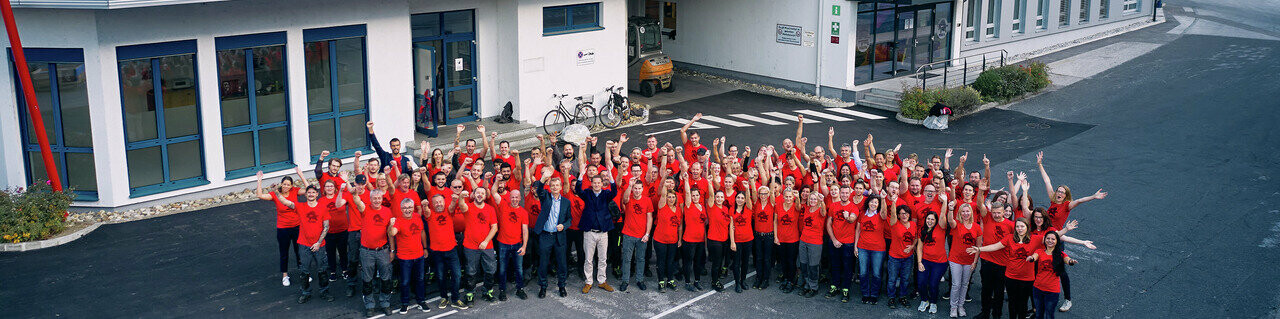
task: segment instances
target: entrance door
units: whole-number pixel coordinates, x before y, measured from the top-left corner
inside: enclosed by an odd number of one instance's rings
[[[931,62],[932,26],[932,8],[926,8],[916,11],[915,16],[916,20],[915,33],[913,40],[914,46],[913,58],[915,67],[908,72],[915,72],[917,68],[924,66]]]
[[[418,42],[413,44],[414,60],[414,70],[415,119],[417,130],[432,137],[438,136],[436,130],[440,112],[438,111],[439,101],[436,92],[437,77],[438,61],[435,47],[426,42]]]
[[[915,67],[913,55],[913,50],[915,46],[914,36],[915,32],[916,18],[916,11],[910,10],[908,11],[900,11],[896,13],[896,39],[894,43],[894,65],[893,72],[895,75],[905,73],[910,73],[914,72]]]
[[[933,16],[934,24],[933,22],[932,37],[933,46],[932,61],[944,61],[950,58],[951,45],[950,40],[951,30],[949,18],[951,15],[951,3],[938,3],[934,9]]]
[[[474,55],[475,47],[474,40],[451,41],[447,39],[445,43],[444,62],[445,72],[444,100],[446,120],[451,123],[474,120],[477,118],[475,109],[476,93],[476,79]]]

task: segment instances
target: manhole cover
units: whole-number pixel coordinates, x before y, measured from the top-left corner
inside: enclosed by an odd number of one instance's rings
[[[673,113],[673,111],[667,110],[654,110],[653,113],[660,115],[669,115]]]
[[[1026,126],[1030,128],[1039,129],[1046,129],[1050,128],[1050,124],[1046,123],[1027,123]]]

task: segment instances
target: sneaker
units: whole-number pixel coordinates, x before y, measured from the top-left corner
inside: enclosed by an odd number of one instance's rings
[[[369,318],[375,316],[374,313],[374,309],[370,308],[364,310],[363,314],[365,318]]]
[[[474,302],[474,293],[469,291],[463,296],[462,301],[463,301],[469,304],[473,302]]]
[[[718,281],[716,281],[712,283],[712,288],[717,292],[722,292],[724,291],[724,287],[723,284]]]
[[[403,305],[399,308],[398,313],[401,314],[406,314],[408,313],[408,309],[406,305]]]
[[[353,286],[347,288],[345,296],[347,296],[345,297],[349,298],[353,297],[356,293],[356,288]]]
[[[769,287],[770,283],[770,282],[766,280],[761,283],[757,289],[761,290],[765,290]]]
[[[311,299],[311,296],[309,295],[303,295],[299,297],[298,302],[299,304],[303,304],[307,302]]]
[[[826,298],[828,299],[832,299],[838,295],[839,291],[839,290],[836,286],[832,285],[831,285],[827,294],[826,293]]]
[[[490,289],[483,293],[481,298],[487,302],[494,302],[495,298],[494,291],[493,289]]]
[[[525,292],[523,288],[518,288],[515,293],[516,297],[522,300],[527,300],[528,296],[526,292]]]
[[[685,283],[685,285],[684,286],[687,291],[692,292],[696,292],[695,288],[693,287],[692,283]]]
[[[952,308],[951,309],[949,315],[950,318],[957,318],[958,316],[958,311],[957,313],[958,307],[954,307]]]
[[[282,279],[282,286],[288,287],[291,283],[290,284],[290,279],[286,274]]]
[[[462,310],[470,308],[467,304],[460,300],[455,300],[452,304],[454,308]]]
[[[384,316],[388,316],[392,315],[393,312],[391,308],[389,306],[387,307],[383,307],[383,312]]]
[[[842,296],[840,301],[843,303],[848,303],[850,300],[849,294],[847,289],[843,289],[841,295]],[[864,297],[863,300],[862,300],[864,304],[866,303],[866,299]]]
[[[338,274],[334,272],[330,272],[328,276],[329,278],[327,279],[331,282],[333,282],[337,280]]]
[[[647,288],[646,284],[642,281],[638,281],[636,284],[637,288],[641,290],[641,291],[645,291]]]
[[[937,312],[937,304],[931,303],[930,302],[928,309],[928,313],[932,314],[936,314]]]
[[[322,292],[320,296],[320,298],[324,299],[325,301],[330,302],[334,301],[334,297],[326,290],[327,291]]]
[[[440,302],[437,306],[437,308],[442,309],[444,309],[448,307],[450,303],[448,299],[446,298],[442,298]]]
[[[695,282],[694,281],[693,286],[696,291],[701,291],[705,289],[702,287],[700,282]]]
[[[1058,311],[1062,312],[1066,312],[1070,310],[1072,306],[1072,302],[1068,299],[1069,300],[1065,300],[1063,304],[1058,309]]]
[[[734,291],[737,293],[743,293],[743,291],[744,291],[742,287],[744,285],[736,285],[735,283],[734,287]]]
[[[665,283],[660,281],[659,281],[657,289],[658,294],[659,293],[664,293],[666,292],[665,287]]]
[[[872,305],[877,305],[878,303],[878,297],[869,297],[869,303]]]
[[[967,317],[967,315],[965,309],[962,307],[958,307],[957,312],[960,317]]]
[[[891,309],[897,309],[898,307],[897,305],[898,301],[894,298],[890,298],[889,302],[888,303],[888,307]]]
[[[508,300],[507,295],[505,290],[500,290],[498,294],[498,298],[496,298],[500,301],[506,301]]]
[[[618,288],[618,291],[622,292],[626,292],[629,286],[629,284],[625,282],[621,284],[620,284]]]
[[[916,309],[920,312],[924,312],[928,309],[929,303],[922,300],[918,308]]]
[[[563,287],[559,287],[558,290],[558,295],[563,298],[568,296],[565,288]]]
[[[547,287],[545,286],[541,286],[537,295],[539,299],[543,299],[546,297]]]

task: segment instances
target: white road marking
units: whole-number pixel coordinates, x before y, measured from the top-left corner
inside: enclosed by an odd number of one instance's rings
[[[858,111],[846,108],[827,108],[823,110],[834,112],[855,116],[867,119],[876,120],[881,120],[886,118],[886,117]]]
[[[736,117],[741,119],[763,123],[767,125],[782,125],[787,123],[772,120],[759,117],[753,115],[745,114],[730,114],[730,116]]]
[[[702,119],[714,122],[718,122],[724,124],[736,127],[748,127],[753,125],[751,124],[745,123],[728,119],[710,115],[703,115]]]
[[[431,317],[428,319],[436,319],[457,313],[457,310],[453,310]],[[425,301],[429,305],[438,301],[442,298],[439,297],[435,297]],[[367,318],[370,319],[376,319],[386,317],[386,314],[380,314]],[[417,304],[406,307],[411,310],[420,309],[420,308]],[[398,314],[397,310],[393,308],[393,313]],[[405,315],[409,315],[414,314],[411,312]]]
[[[790,121],[797,121],[797,117],[795,115],[791,115],[779,112],[769,111],[771,112],[765,112],[761,113],[761,114],[779,118]],[[820,121],[810,120],[809,123],[821,123]]]
[[[853,119],[848,118],[844,117],[825,113],[814,110],[797,110],[797,112],[815,117],[818,117],[836,121],[852,121]]]
[[[1194,13],[1194,9],[1190,7],[1183,7],[1183,10],[1186,12],[1190,13]]]
[[[674,123],[678,124],[682,126],[690,122],[690,120],[682,118],[673,119],[662,121],[646,123],[644,125],[646,126],[665,123]],[[714,129],[719,127],[712,125],[696,122],[690,126],[690,129]],[[679,127],[675,129],[671,129],[660,131],[646,133],[647,136],[651,136],[668,132],[679,131]]]
[[[680,304],[672,308],[665,311],[654,316],[648,319],[657,319],[673,313],[679,310],[689,306],[698,301],[706,298],[716,293],[716,291],[712,290],[690,300]],[[726,289],[733,286],[735,283],[735,281],[731,281],[725,284]],[[749,273],[744,277],[748,278],[755,276],[755,271]]]

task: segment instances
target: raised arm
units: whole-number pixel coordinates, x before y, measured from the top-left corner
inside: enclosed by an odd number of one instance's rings
[[[304,189],[309,186],[310,186],[310,182],[307,179],[303,174],[301,167],[295,167],[295,172],[298,177],[297,185],[298,183],[300,187],[300,189]]]
[[[1071,209],[1075,208],[1077,205],[1097,199],[1103,199],[1107,197],[1107,192],[1104,192],[1101,188],[1092,195],[1085,197],[1073,200],[1068,204],[1068,208]]]
[[[487,156],[493,153],[491,147],[486,146],[482,148],[479,154],[481,158],[487,158]],[[482,139],[486,139],[486,129],[484,125],[477,125],[476,129],[479,133]]]
[[[1036,159],[1038,168],[1044,182],[1047,195],[1052,202],[1055,192],[1053,186],[1049,176],[1046,171],[1043,164],[1043,150],[1037,154]]]
[[[374,130],[374,122],[370,121],[366,122],[367,130],[367,137],[370,143],[378,156],[389,156],[389,153],[384,150],[381,146],[375,135]],[[382,163],[385,165],[390,165],[386,163]]]
[[[689,122],[682,126],[680,130],[681,138],[681,144],[688,143],[688,137],[687,130],[697,121],[702,117],[702,113],[697,113]]]
[[[320,181],[323,176],[325,164],[325,158],[331,153],[327,150],[323,150],[319,156],[314,166],[314,170],[313,170],[316,181]]]
[[[834,142],[833,142],[835,131],[834,132],[834,127],[829,127],[827,144],[828,148],[827,149],[834,154],[838,154],[837,150],[834,146]]]
[[[257,179],[256,187],[255,192],[255,196],[261,200],[271,200],[274,198],[269,194],[263,193],[263,188],[262,184],[263,172],[259,170],[256,175]]]
[[[794,141],[795,141],[798,145],[803,134],[803,130],[804,118],[803,114],[797,114],[797,127]],[[803,147],[797,147],[801,150],[803,150]]]

